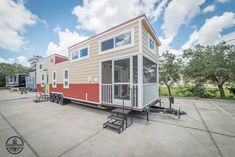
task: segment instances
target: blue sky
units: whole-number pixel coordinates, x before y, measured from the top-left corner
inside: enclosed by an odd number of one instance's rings
[[[231,0],[179,0],[175,1],[167,0],[150,0],[146,1],[138,0],[133,0],[117,1],[100,0],[96,1],[88,0],[84,1],[74,0],[64,0],[50,1],[46,0],[34,1],[27,0],[23,1],[1,0],[0,5],[0,37],[0,62],[19,63],[28,66],[27,59],[34,55],[40,55],[44,57],[53,53],[60,53],[66,55],[68,46],[78,42],[106,29],[145,12],[162,44],[161,51],[171,50],[174,53],[180,53],[182,49],[191,47],[197,44],[201,44],[205,45],[218,43],[219,41],[232,39],[235,38],[235,1]]]

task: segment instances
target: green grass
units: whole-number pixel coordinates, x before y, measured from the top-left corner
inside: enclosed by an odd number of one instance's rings
[[[169,96],[168,90],[167,87],[160,87],[160,96]],[[229,90],[225,88],[224,90],[226,99],[234,99],[235,101],[235,96],[229,92]],[[187,96],[181,94],[179,95],[176,94],[177,89],[179,88],[176,87],[175,87],[171,88],[171,90],[172,96],[187,97]],[[221,99],[220,96],[220,92],[218,91],[217,90],[215,99]]]

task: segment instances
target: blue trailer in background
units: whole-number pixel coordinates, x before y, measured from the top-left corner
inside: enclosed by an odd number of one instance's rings
[[[26,78],[26,86],[25,86],[27,90],[34,91],[36,91],[36,77],[35,72],[30,72],[28,76]]]

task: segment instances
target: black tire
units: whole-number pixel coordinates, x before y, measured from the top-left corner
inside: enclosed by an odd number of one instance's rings
[[[64,99],[62,95],[58,95],[59,100],[59,104],[62,105],[64,105]]]
[[[56,95],[56,97],[55,102],[58,103],[59,103],[59,95]]]
[[[53,94],[50,94],[50,102],[54,102],[53,98]]]

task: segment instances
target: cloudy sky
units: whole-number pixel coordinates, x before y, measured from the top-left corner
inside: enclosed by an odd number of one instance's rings
[[[44,57],[54,53],[67,54],[67,47],[104,30],[141,14],[145,13],[153,27],[157,35],[162,42],[161,52],[169,49],[174,53],[180,53],[182,49],[188,48],[200,43],[204,45],[211,44],[215,44],[223,40],[229,41],[233,44],[235,40],[230,41],[235,38],[235,0],[82,0],[30,0],[0,0],[0,62],[15,63],[19,63],[28,66],[27,59],[34,55],[40,55]]]

